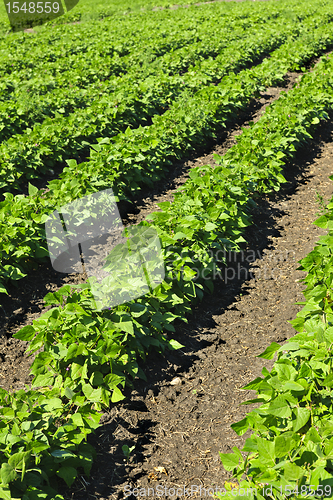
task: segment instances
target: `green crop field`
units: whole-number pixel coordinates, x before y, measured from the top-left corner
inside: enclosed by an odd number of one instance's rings
[[[11,33],[3,5],[0,16],[0,297],[9,296],[32,271],[49,260],[45,223],[51,213],[74,200],[111,188],[117,201],[132,203],[139,193],[167,177],[174,163],[208,147],[264,89],[282,84],[288,71],[299,72],[298,84],[270,105],[260,119],[238,137],[237,144],[217,159],[216,166],[195,167],[172,201],[166,201],[139,226],[148,231],[154,229],[159,236],[165,268],[165,280],[145,295],[109,309],[96,310],[88,285],[65,286],[45,296],[45,305],[53,307],[15,334],[15,338],[28,342],[29,352],[35,354],[31,368],[32,386],[14,392],[0,388],[0,498],[6,500],[64,499],[58,485],[71,486],[79,473],[89,475],[96,452],[86,439],[99,425],[102,410],[124,399],[124,388],[146,377],[139,364],[149,353],[180,349],[173,322],[186,319],[194,304],[213,291],[213,277],[218,269],[220,252],[241,250],[244,241],[244,230],[253,223],[251,211],[260,195],[278,191],[284,182],[283,167],[305,143],[333,107],[333,60],[325,55],[333,49],[333,4],[331,0],[284,0],[261,2],[217,2],[196,6],[194,0],[178,1],[179,9],[170,9],[171,2],[161,0],[119,1],[83,0],[68,14],[29,32]],[[293,321],[299,332],[286,348],[274,343],[261,356],[271,359],[278,350],[278,359],[272,371],[246,387],[258,391],[261,409],[232,427],[242,436],[249,428],[254,432],[242,452],[220,454],[225,470],[232,471],[244,489],[266,483],[274,487],[274,498],[285,499],[281,485],[291,485],[294,499],[304,498],[305,484],[333,486],[333,411],[331,402],[332,372],[332,204],[317,223],[331,232],[302,264],[308,273],[305,310]],[[258,492],[246,497],[255,500],[271,497]],[[41,187],[44,178],[55,173],[54,178]],[[224,498],[242,498],[229,492]],[[312,409],[314,400],[320,408]]]
[[[79,22],[88,22],[94,20],[100,20],[112,16],[121,16],[139,12],[163,9],[167,9],[174,6],[175,2],[170,2],[167,0],[158,0],[155,2],[151,0],[119,0],[101,1],[97,2],[90,0],[81,0],[71,11],[52,22],[48,23],[48,28],[51,24],[55,25]],[[11,31],[6,12],[5,3],[0,4],[0,28],[3,34]],[[180,0],[176,2],[178,6],[192,5],[198,3],[198,0]],[[41,29],[37,25],[36,30]]]

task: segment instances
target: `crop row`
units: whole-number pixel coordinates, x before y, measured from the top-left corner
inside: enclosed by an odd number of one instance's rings
[[[87,143],[99,137],[111,137],[125,131],[127,127],[136,127],[147,124],[154,115],[161,114],[170,106],[169,114],[171,115],[179,100],[183,102],[183,96],[188,97],[203,87],[203,80],[206,85],[217,81],[230,70],[236,71],[263,56],[282,42],[284,37],[272,30],[268,35],[259,32],[245,40],[243,44],[232,52],[228,49],[215,60],[186,74],[181,77],[170,77],[158,72],[144,79],[132,82],[133,77],[124,79],[123,84],[109,96],[103,94],[86,108],[78,109],[68,116],[59,115],[54,118],[45,120],[24,134],[14,135],[0,146],[2,159],[0,163],[1,174],[3,179],[0,188],[7,191],[12,186],[17,189],[19,182],[30,180],[49,170],[57,162],[73,156],[77,158],[82,151],[87,148]],[[218,72],[215,66],[219,66]],[[209,71],[211,65],[213,70]]]
[[[33,387],[44,387],[37,390],[22,391],[12,394],[1,391],[0,455],[1,471],[0,478],[3,498],[42,498],[43,493],[60,500],[55,491],[60,476],[70,486],[81,469],[90,471],[94,451],[84,443],[84,437],[97,426],[100,418],[98,411],[108,404],[122,399],[121,388],[136,377],[144,377],[138,361],[145,356],[151,346],[161,351],[180,346],[167,332],[173,332],[172,322],[177,318],[183,318],[190,310],[190,304],[213,286],[209,279],[218,271],[218,260],[214,252],[240,248],[244,227],[251,223],[251,207],[254,197],[273,188],[277,190],[284,179],[281,173],[283,160],[287,158],[310,137],[310,133],[333,105],[333,65],[331,60],[325,59],[310,73],[305,75],[296,87],[280,97],[257,123],[251,126],[245,140],[245,130],[233,148],[236,156],[244,149],[250,136],[254,147],[251,159],[248,155],[243,162],[233,161],[231,151],[228,160],[213,168],[208,166],[194,168],[182,189],[176,193],[174,203],[160,203],[161,212],[152,213],[153,225],[145,221],[137,226],[147,231],[155,227],[161,240],[166,270],[165,280],[156,288],[145,296],[109,310],[95,311],[89,289],[73,291],[69,285],[45,297],[45,304],[54,306],[31,325],[23,328],[16,337],[30,342],[29,350],[34,353],[44,346],[43,352],[38,353],[32,365]],[[259,168],[248,166],[257,162],[258,154],[264,157]],[[276,138],[280,133],[285,139],[277,143]]]
[[[120,57],[130,55],[127,66],[123,66],[123,70],[136,64],[138,71],[142,63],[202,40],[209,40],[207,32],[210,26],[214,31],[210,38],[222,42],[219,29],[225,30],[227,35],[233,31],[250,28],[253,23],[260,23],[257,13],[235,11],[229,18],[219,15],[222,7],[211,10],[206,5],[204,9],[197,9],[185,10],[179,15],[168,16],[164,13],[150,15],[127,17],[112,19],[99,23],[92,23],[70,27],[57,28],[54,32],[49,32],[40,31],[37,35],[15,37],[0,45],[0,73],[3,77],[12,76],[15,81],[25,80],[38,70],[44,72],[47,68],[49,73],[58,71],[62,73],[75,65],[81,65],[84,69],[84,60],[97,67],[93,59],[120,54]],[[272,17],[268,12],[263,12],[262,20]],[[309,12],[313,13],[313,8],[308,8]],[[14,56],[10,57],[12,51]]]
[[[228,26],[231,32],[228,40],[225,29],[223,43],[227,47],[221,51],[220,40],[217,45],[210,38],[208,46],[203,40],[191,46],[186,46],[186,58],[183,48],[173,50],[171,55],[165,54],[151,62],[141,65],[139,73],[136,65],[125,63],[128,57],[123,57],[117,61],[118,73],[129,65],[133,69],[128,69],[126,74],[115,77],[109,75],[106,81],[102,79],[89,84],[82,88],[82,83],[86,82],[87,76],[85,69],[72,69],[61,73],[55,82],[54,77],[33,78],[15,87],[13,82],[2,81],[3,88],[0,109],[0,117],[2,124],[1,136],[3,140],[22,132],[23,130],[43,121],[47,117],[54,118],[57,113],[65,116],[77,109],[95,105],[95,109],[90,111],[93,116],[101,114],[103,107],[112,107],[110,93],[119,93],[113,96],[114,102],[119,102],[125,95],[126,105],[133,106],[133,97],[129,99],[133,94],[133,86],[137,88],[135,101],[144,91],[138,85],[145,87],[145,80],[155,78],[155,84],[161,80],[166,81],[165,73],[176,76],[168,79],[172,88],[184,80],[183,89],[187,87],[188,74],[181,79],[177,77],[177,71],[182,72],[188,68],[190,74],[195,75],[194,86],[201,80],[202,84],[214,83],[224,76],[227,68],[232,71],[253,60],[246,55],[255,52],[259,56],[271,50],[283,41],[284,33],[295,37],[331,21],[332,15],[323,8],[318,16],[312,16],[313,9],[307,11],[307,16],[304,22],[290,22],[288,18],[284,20],[284,26],[277,34],[276,20],[261,19],[262,29],[257,25],[245,30],[239,20],[235,21],[237,29],[228,20]],[[93,57],[91,65],[88,57],[84,60],[94,79],[103,72],[109,62]],[[266,30],[266,38],[269,31],[272,37],[271,44],[263,43],[262,50],[258,50],[258,42]],[[254,19],[248,18],[245,24],[252,23]],[[196,61],[195,66],[189,67],[190,61]],[[210,55],[218,53],[213,62]],[[18,136],[15,141],[24,142]],[[143,104],[148,105],[145,98]],[[189,82],[192,88],[194,82]],[[68,88],[68,81],[72,82]],[[169,87],[165,86],[166,93]],[[98,104],[102,97],[103,102]],[[85,120],[90,121],[87,115]],[[39,143],[38,136],[35,142]],[[151,116],[149,109],[147,115]],[[66,91],[63,86],[67,86]]]
[[[67,160],[68,166],[64,169],[60,179],[49,182],[47,192],[36,194],[32,188],[30,197],[19,195],[15,197],[9,193],[5,195],[6,199],[1,204],[1,245],[2,263],[0,273],[3,285],[2,292],[6,281],[19,279],[37,261],[47,256],[45,237],[42,225],[47,215],[55,208],[84,195],[112,186],[117,195],[124,197],[129,193],[134,192],[144,183],[151,183],[162,175],[172,159],[183,154],[185,150],[200,143],[213,135],[215,128],[220,126],[235,115],[238,109],[244,108],[255,93],[265,87],[261,85],[280,81],[287,70],[294,67],[296,58],[301,65],[312,56],[309,44],[313,52],[323,50],[333,42],[327,36],[323,39],[301,40],[299,44],[292,44],[293,52],[288,56],[290,49],[288,45],[278,49],[277,58],[272,57],[261,66],[224,78],[219,85],[205,88],[179,102],[162,116],[154,119],[152,126],[127,131],[117,138],[117,143],[99,143],[89,162],[78,166],[75,160]]]
[[[194,10],[193,15],[179,19],[169,19],[168,23],[160,21],[160,26],[154,18],[140,26],[139,32],[133,33],[135,27],[133,22],[119,35],[119,26],[115,35],[111,26],[95,26],[100,32],[85,33],[85,40],[95,36],[97,43],[87,45],[75,32],[71,34],[65,44],[61,33],[54,38],[60,37],[62,45],[58,48],[55,40],[48,41],[41,36],[28,42],[23,39],[24,51],[20,51],[12,42],[3,54],[4,62],[3,72],[10,72],[2,77],[2,101],[8,99],[10,93],[22,90],[22,95],[18,96],[24,101],[28,98],[25,93],[29,90],[29,99],[35,94],[41,97],[55,89],[67,87],[69,80],[73,87],[71,91],[96,79],[100,80],[130,71],[138,78],[151,67],[152,71],[163,70],[171,74],[186,70],[192,60],[218,53],[222,46],[226,46],[234,40],[240,40],[247,36],[247,30],[253,33],[253,25],[262,26],[268,21],[271,26],[273,19],[289,17],[291,16],[282,9],[273,16],[267,13],[258,20],[257,13],[239,17],[235,14],[226,20],[218,16],[215,11],[213,17],[210,11],[200,16]],[[320,1],[316,6],[320,11],[320,23],[330,22],[330,12],[327,6],[322,6]],[[288,22],[294,27],[292,32],[300,35],[303,26],[299,18]],[[304,6],[302,18],[308,20],[316,13],[316,9]],[[35,66],[34,59],[29,63],[26,52],[35,54],[39,66]],[[214,30],[214,23],[217,24],[215,37],[206,35],[210,28]],[[23,59],[30,68],[25,67],[18,71],[14,68],[23,64]],[[7,56],[12,51],[17,55],[17,60]],[[41,72],[44,78],[36,77],[37,69]],[[295,16],[302,10],[295,7]],[[225,33],[221,41],[220,29]],[[44,56],[38,54],[38,49],[43,52]],[[49,45],[52,52],[47,55]],[[299,30],[295,27],[299,23]],[[169,24],[173,28],[171,32]]]
[[[82,73],[72,69],[70,74],[65,73],[61,75],[61,81],[65,83],[72,82],[70,87],[65,90],[59,85],[49,92],[49,85],[39,79],[36,89],[31,81],[19,87],[9,101],[6,92],[3,93],[3,101],[0,105],[0,117],[2,124],[1,136],[3,140],[20,133],[26,128],[42,122],[47,117],[53,118],[60,113],[64,119],[56,121],[55,127],[61,128],[66,127],[66,116],[70,115],[67,121],[73,121],[80,110],[90,108],[85,114],[85,122],[96,121],[96,116],[105,119],[105,109],[111,108],[115,112],[114,106],[120,103],[122,108],[129,110],[133,106],[137,107],[143,104],[147,109],[140,112],[136,108],[135,119],[140,123],[144,123],[139,114],[150,116],[158,111],[158,103],[151,102],[151,96],[157,95],[155,90],[159,89],[158,96],[160,107],[159,112],[168,105],[169,100],[187,87],[187,74],[180,76],[168,76],[168,73],[175,73],[174,69],[179,63],[183,69],[185,65],[183,51],[174,50],[172,59],[159,58],[158,65],[149,63],[142,66],[139,74],[135,66],[124,75],[116,77],[109,77],[106,81],[100,80],[83,88],[81,84],[85,77]],[[244,41],[239,39],[243,30],[237,31],[237,42],[228,41],[225,37],[223,44],[228,46],[216,57],[214,67],[210,75],[216,73],[215,80],[227,72],[225,68],[229,61],[229,70],[237,67],[237,60],[247,62],[246,55],[259,50],[258,44],[268,28],[274,28],[274,23],[261,30],[257,27],[247,31]],[[283,34],[274,35],[272,30],[272,40],[265,43],[261,52],[264,54],[283,40]],[[201,57],[208,57],[211,53],[211,48],[214,44],[210,40],[210,46],[201,45]],[[36,139],[30,141],[39,143],[38,137],[43,129],[39,127],[31,133]],[[17,143],[25,143],[25,138],[18,135],[13,140],[13,149]],[[198,70],[194,82],[189,82],[192,87],[200,82],[200,74]],[[209,65],[201,71],[203,81],[205,74],[209,69]],[[288,25],[284,27],[284,32],[288,33],[288,27],[296,27]],[[185,49],[191,54],[193,47]],[[96,67],[100,61],[93,60]],[[127,124],[134,126],[136,122]],[[51,80],[50,87],[55,82]],[[171,66],[164,66],[169,62]],[[45,122],[47,126],[52,122]],[[218,51],[218,46],[213,48]],[[103,130],[102,119],[101,130]]]

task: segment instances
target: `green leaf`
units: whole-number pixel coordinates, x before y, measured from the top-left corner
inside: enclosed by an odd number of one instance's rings
[[[131,321],[122,321],[124,322],[116,323],[116,324],[119,329],[128,333],[132,335],[134,335],[134,331],[133,322]]]
[[[0,499],[3,500],[13,500],[10,489],[3,486],[0,486]]]
[[[95,389],[89,384],[84,384],[86,383],[82,384],[82,391],[86,398],[90,401],[100,403],[98,402],[102,402],[102,388],[100,387],[96,389]]]
[[[293,414],[297,417],[296,418],[293,422],[293,430],[296,432],[304,426],[308,421],[310,417],[310,412],[311,411],[306,408],[300,407],[298,407],[293,410]]]
[[[83,427],[84,425],[84,423],[82,417],[80,413],[74,413],[71,417],[72,422],[79,427]]]
[[[291,410],[286,399],[281,395],[280,395],[270,403],[268,407],[267,412],[281,418],[289,418],[291,415]]]
[[[245,444],[242,450],[242,451],[247,452],[256,452],[258,451],[258,447],[256,442],[255,439],[257,438],[247,438],[245,442]]]
[[[333,387],[333,373],[330,374],[326,377],[322,383],[323,386],[328,387]]]
[[[75,357],[79,347],[76,343],[73,343],[73,344],[69,346],[66,357],[65,356],[65,361],[67,361]]]
[[[283,382],[289,381],[293,378],[293,374],[295,377],[296,372],[293,368],[281,361],[274,364],[274,367],[278,375],[279,380]]]
[[[73,391],[68,387],[66,387],[65,390],[65,395],[68,399],[72,399],[75,394],[74,391]]]
[[[28,185],[28,192],[29,196],[33,197],[35,195],[38,193],[38,188],[34,186],[29,182]]]
[[[258,390],[263,381],[263,378],[259,377],[258,377],[252,381],[243,387],[242,386],[242,390]]]
[[[78,378],[85,378],[86,372],[86,366],[73,362],[71,365],[70,370],[71,378],[72,380],[76,380]]]
[[[207,230],[208,232],[212,231],[217,228],[217,225],[211,222],[207,222],[204,228],[206,232]]]
[[[281,458],[285,456],[290,451],[292,443],[292,441],[289,436],[285,436],[283,433],[275,438],[275,455],[276,457]]]
[[[44,443],[40,441],[34,440],[35,441],[30,441],[27,447],[27,449],[31,451],[32,453],[36,454],[49,448],[49,444],[47,443],[48,442]]]
[[[249,426],[248,420],[246,416],[245,418],[240,421],[235,423],[231,425],[231,428],[240,436],[241,436],[248,430]]]
[[[124,399],[125,399],[125,397],[121,392],[119,388],[115,387],[113,390],[111,400],[112,403],[115,403]]]
[[[275,445],[273,441],[269,441],[266,439],[258,437],[257,440],[258,452],[260,457],[270,461],[274,461],[275,453]]]
[[[323,215],[321,216],[315,220],[315,225],[319,226],[317,227],[325,228],[327,227],[327,223],[328,219],[327,216]]]
[[[175,350],[183,348],[184,346],[174,339],[170,339],[168,343],[168,348],[171,350]]]
[[[15,469],[21,470],[25,468],[28,464],[30,459],[31,454],[30,450],[26,452],[19,452],[14,454],[10,456],[8,460],[8,464],[10,465]]]
[[[186,234],[183,232],[179,232],[181,231],[177,232],[174,236],[173,234],[173,240],[180,240],[186,238]]]
[[[317,467],[314,471],[313,470],[311,475],[310,484],[314,485],[316,487],[323,483],[323,480],[332,478],[332,474],[330,473],[323,466],[321,467]]]
[[[280,344],[274,342],[268,347],[267,347],[265,351],[256,357],[258,357],[271,360],[272,359],[274,358],[274,355],[277,350],[281,348]]]
[[[230,471],[237,467],[239,463],[239,456],[235,453],[226,453],[228,454],[219,453],[220,455],[221,460],[225,469],[225,470]]]
[[[29,341],[33,339],[36,333],[36,332],[33,326],[29,325],[27,325],[22,328],[15,334],[13,336],[18,339],[25,341]]]
[[[33,380],[32,384],[32,388],[38,387],[42,387],[51,386],[54,384],[54,375],[50,373],[46,373],[48,374],[40,374],[36,376]]]
[[[125,445],[122,446],[122,450],[125,456],[126,457],[128,458],[131,452],[135,449],[135,445],[131,447],[127,447],[129,446],[125,444]]]
[[[60,298],[53,293],[51,292],[50,292],[44,297],[44,301],[46,306],[51,305],[59,305],[60,303]]]
[[[50,453],[53,457],[57,459],[58,462],[61,462],[67,459],[72,458],[77,456],[69,450],[61,449],[55,449]]]
[[[306,434],[304,441],[304,444],[308,444],[309,442],[310,441],[314,443],[321,443],[321,438],[316,428],[312,427],[311,427]]]
[[[90,378],[90,380],[89,381],[92,386],[98,386],[103,384],[103,374],[99,371],[95,371]]]
[[[60,398],[47,398],[42,401],[41,402],[41,407],[42,407],[48,412],[52,412],[57,409],[64,407]]]
[[[111,373],[112,374],[108,374],[104,379],[105,384],[107,385],[109,389],[113,389],[114,388],[118,385],[124,382],[124,377],[121,377],[115,374]]]
[[[1,466],[0,474],[3,485],[7,485],[11,482],[15,480],[17,477],[17,472],[16,472],[14,467],[8,463],[3,463]]]
[[[287,481],[300,479],[303,475],[303,473],[304,473],[302,468],[293,463],[287,463],[284,467],[284,476]]]
[[[77,161],[74,159],[69,159],[65,160],[67,164],[71,169],[75,169],[77,166]]]
[[[302,385],[297,383],[293,381],[289,381],[291,382],[286,382],[283,386],[285,390],[292,391],[301,392],[305,390],[305,389]]]
[[[57,475],[63,479],[66,483],[69,488],[72,485],[75,480],[77,476],[77,470],[73,467],[68,466],[64,466],[59,469],[59,471],[57,471]]]

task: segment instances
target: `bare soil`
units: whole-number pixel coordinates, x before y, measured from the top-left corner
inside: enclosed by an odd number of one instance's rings
[[[307,146],[298,152],[293,163],[286,165],[284,174],[287,181],[279,193],[263,197],[253,213],[254,224],[246,231],[247,244],[242,254],[231,255],[228,265],[221,270],[223,279],[216,279],[214,292],[195,307],[187,325],[180,322],[176,326],[175,338],[185,346],[180,351],[167,352],[164,357],[153,352],[143,367],[148,382],[136,381],[135,388],[122,403],[113,406],[102,418],[103,426],[88,440],[96,447],[98,455],[89,479],[79,476],[70,490],[64,488],[62,492],[66,499],[85,500],[92,498],[114,500],[124,498],[126,492],[134,488],[155,488],[159,485],[168,489],[190,488],[191,494],[179,495],[171,498],[196,498],[195,488],[221,487],[231,474],[224,472],[218,452],[229,452],[234,445],[241,448],[248,434],[239,437],[229,426],[242,419],[254,406],[238,406],[242,402],[254,396],[253,391],[242,391],[241,387],[260,375],[263,367],[271,368],[273,362],[256,357],[273,341],[281,343],[296,333],[288,322],[302,308],[294,303],[303,299],[302,291],[304,287],[299,281],[305,274],[297,270],[298,261],[311,251],[323,230],[312,224],[319,212],[318,191],[328,203],[333,193],[331,180],[333,153],[333,112],[329,120],[321,124]],[[12,339],[13,334],[39,316],[43,308],[43,296],[65,283],[80,282],[82,275],[61,275],[47,265],[42,265],[10,291],[10,296],[3,299],[0,311],[1,336],[0,341],[0,387],[18,389],[29,383],[29,367],[32,361],[24,353],[26,343]],[[206,155],[188,158],[184,163],[176,163],[166,182],[157,183],[153,192],[147,191],[136,200],[135,209],[122,206],[123,223],[134,224],[145,218],[156,206],[156,202],[173,199],[174,191],[186,180],[190,167],[214,163],[213,153],[222,154],[235,143],[235,138],[249,122],[258,120],[265,107],[279,96],[280,91],[290,89],[299,74],[293,73],[286,78],[286,88],[271,88],[262,93],[261,98],[252,102],[247,112],[239,115],[238,123],[225,132],[221,131],[218,142]],[[122,450],[123,444],[135,446],[127,463]],[[138,491],[134,491],[128,498],[134,499]]]

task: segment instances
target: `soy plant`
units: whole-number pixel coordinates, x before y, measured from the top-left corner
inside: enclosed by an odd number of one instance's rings
[[[11,394],[0,388],[0,498],[7,500],[15,499],[30,500],[42,499],[53,500],[63,500],[63,496],[57,493],[59,482],[65,481],[67,486],[71,486],[79,473],[89,475],[93,460],[96,455],[95,450],[86,441],[87,436],[99,426],[100,415],[89,403],[77,400],[75,406],[72,399],[74,395],[62,396],[59,387],[55,386],[50,390],[44,387],[38,390],[20,390]]]
[[[128,463],[130,459],[130,455],[135,448],[135,445],[130,447],[126,444],[122,446],[122,450],[125,457],[127,463]]]
[[[235,446],[232,454],[220,454],[225,469],[233,472],[233,477],[239,481],[241,488],[253,488],[257,490],[251,498],[255,499],[272,498],[281,500],[287,497],[286,488],[291,489],[293,499],[300,499],[307,495],[317,498],[333,495],[333,407],[332,403],[333,389],[333,358],[332,354],[333,338],[333,327],[324,323],[319,318],[307,320],[304,324],[304,331],[295,335],[283,346],[273,342],[259,357],[272,360],[277,351],[277,359],[270,373],[265,367],[262,371],[264,378],[259,377],[245,386],[243,390],[255,390],[258,397],[241,404],[261,403],[260,407],[252,411],[242,420],[231,426],[236,433],[241,436],[249,429],[254,433],[246,440],[245,445],[241,451]],[[264,484],[269,485],[271,493],[263,495]],[[241,498],[230,493],[224,498]],[[245,459],[240,451],[246,453]]]
[[[125,385],[126,378],[124,371],[135,377],[139,371],[134,354],[134,328],[133,319],[124,311],[112,316],[105,313],[100,314],[93,309],[94,302],[88,290],[71,293],[70,285],[66,285],[57,292],[48,294],[45,298],[45,304],[55,306],[45,313],[31,326],[26,326],[15,335],[18,339],[31,341],[27,352],[33,353],[44,346],[44,351],[38,353],[31,367],[31,372],[34,376],[32,387],[60,385],[62,394],[82,394],[74,397],[73,403],[85,401],[90,401],[98,409],[109,406],[110,401],[114,402],[124,399],[121,390]]]
[[[5,287],[5,283],[9,281],[15,282],[25,276],[29,270],[36,266],[36,260],[45,261],[48,255],[45,237],[45,231],[41,230],[47,217],[46,199],[36,199],[36,195],[41,193],[38,189],[29,184],[29,196],[19,195],[15,197],[10,193],[5,193],[3,201],[0,201],[0,226],[3,237],[0,243],[0,259],[1,263],[0,274],[0,293],[8,293]],[[7,228],[6,235],[4,228]]]
[[[174,331],[172,323],[178,316],[168,311],[168,307],[160,308],[158,300],[168,300],[167,290],[173,287],[164,283],[146,296],[122,305],[100,311],[96,309],[96,304],[88,283],[75,286],[66,285],[56,292],[47,294],[44,300],[46,305],[54,306],[31,325],[24,327],[14,337],[30,342],[27,352],[34,353],[43,347],[43,351],[37,354],[31,368],[31,372],[34,376],[31,387],[48,386],[58,386],[63,396],[73,395],[73,404],[84,401],[93,403],[95,408],[99,410],[123,399],[123,390],[127,384],[131,386],[135,377],[146,378],[138,363],[139,358],[144,360],[149,349],[153,347],[163,353],[165,348],[174,349],[182,346],[173,339],[167,339],[162,333],[165,329]],[[174,302],[182,302],[179,296]]]

